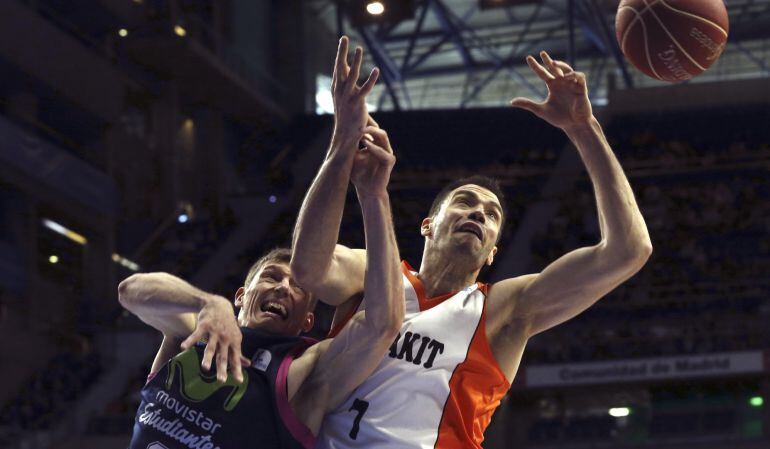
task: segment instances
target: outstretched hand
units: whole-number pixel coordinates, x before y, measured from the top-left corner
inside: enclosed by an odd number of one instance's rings
[[[521,108],[529,111],[553,125],[562,129],[588,124],[593,116],[589,98],[585,74],[581,72],[576,72],[565,62],[552,60],[546,52],[542,50],[540,54],[542,65],[532,56],[527,56],[527,62],[530,67],[546,84],[548,91],[548,95],[544,102],[537,102],[527,98],[517,97],[510,102],[512,106]]]
[[[332,94],[334,103],[335,121],[335,133],[343,133],[357,142],[363,135],[363,129],[367,122],[368,113],[365,98],[371,92],[379,76],[379,69],[374,68],[365,82],[359,88],[357,84],[363,59],[363,51],[362,47],[356,47],[352,65],[348,65],[347,57],[349,41],[348,36],[343,36],[340,40],[332,80]]]
[[[391,172],[396,160],[387,133],[379,127],[372,117],[368,116],[367,125],[364,129],[364,137],[360,142],[363,148],[357,151],[354,157],[351,175],[351,181],[355,186],[359,198],[367,196],[375,196],[385,193],[390,177]]]
[[[207,341],[201,365],[205,371],[209,371],[213,361],[216,356],[216,373],[218,382],[225,383],[228,377],[228,369],[237,383],[243,383],[242,365],[247,367],[251,362],[241,355],[241,347],[242,335],[234,315],[232,306],[226,298],[216,296],[206,303],[199,313],[195,331],[181,344],[182,349],[187,349],[202,340]]]

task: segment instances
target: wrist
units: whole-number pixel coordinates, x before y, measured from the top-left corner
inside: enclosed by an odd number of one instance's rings
[[[339,126],[335,123],[331,141],[333,149],[335,146],[343,148],[353,146],[357,146],[362,136],[362,131],[358,130],[354,130],[347,127]]]
[[[332,137],[331,143],[325,159],[325,163],[335,165],[345,166],[351,163],[358,148],[359,137],[354,137],[350,134],[334,134]]]
[[[359,202],[363,208],[368,208],[366,207],[380,205],[389,201],[387,190],[375,191],[370,191],[362,192],[357,189],[357,194]]]
[[[198,298],[199,311],[206,307],[211,307],[224,304],[231,304],[228,300],[220,296],[212,294],[204,294]]]
[[[595,132],[595,127],[599,125],[598,121],[592,114],[587,120],[578,122],[572,123],[562,128],[565,133],[569,136],[577,136],[584,133],[589,132]]]

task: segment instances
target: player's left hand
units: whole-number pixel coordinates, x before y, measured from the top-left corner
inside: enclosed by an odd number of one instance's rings
[[[588,96],[588,91],[585,74],[581,72],[576,72],[565,62],[552,60],[546,52],[542,50],[540,54],[542,65],[531,55],[527,57],[527,62],[530,67],[546,84],[548,91],[548,95],[545,101],[539,103],[530,99],[518,97],[511,101],[512,106],[521,108],[529,111],[553,125],[565,130],[572,127],[588,124],[593,116],[592,109]]]
[[[359,198],[367,196],[377,196],[385,193],[389,182],[391,172],[396,160],[387,133],[379,127],[372,117],[368,116],[367,125],[364,129],[364,137],[360,143],[364,146],[355,153],[351,174],[351,181],[355,186]]]

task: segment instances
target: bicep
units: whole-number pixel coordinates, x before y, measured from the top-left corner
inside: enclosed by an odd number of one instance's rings
[[[534,335],[566,321],[578,315],[635,273],[639,269],[639,265],[614,258],[608,253],[604,251],[601,245],[577,249],[561,257],[549,265],[539,274],[527,276],[523,282],[519,282],[507,295],[513,306],[512,314],[528,323],[528,335]]]

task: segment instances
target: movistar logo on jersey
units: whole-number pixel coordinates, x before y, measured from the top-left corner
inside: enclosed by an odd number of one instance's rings
[[[201,361],[195,348],[190,348],[176,356],[171,360],[165,385],[166,390],[170,389],[175,378],[179,378],[180,394],[190,402],[202,402],[221,389],[229,389],[230,393],[227,397],[224,404],[224,410],[231,411],[238,403],[246,392],[249,380],[248,374],[244,369],[243,373],[244,381],[239,385],[229,373],[225,384],[217,383],[215,376],[202,374],[200,366]]]

